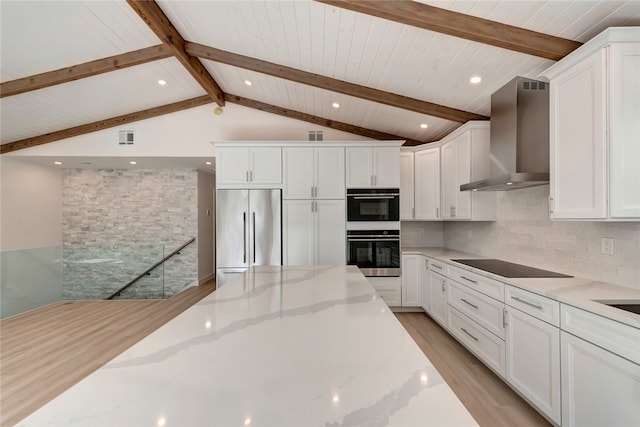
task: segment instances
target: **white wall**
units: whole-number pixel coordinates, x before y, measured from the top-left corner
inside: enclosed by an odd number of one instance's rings
[[[136,122],[18,151],[7,154],[9,156],[51,156],[130,156],[142,157],[146,156],[173,157],[211,157],[214,153],[214,148],[210,141],[253,140],[308,140],[308,130],[323,130],[325,140],[368,140],[368,138],[257,110],[228,103],[222,115],[213,115],[214,103]],[[135,145],[118,145],[118,133],[120,129],[135,130]]]
[[[610,223],[583,221],[551,221],[548,216],[548,185],[498,193],[498,219],[494,222],[445,222],[444,227],[444,242],[446,247],[476,254],[551,270],[628,287],[640,289],[640,222]],[[600,240],[603,236],[615,238],[614,256],[600,254]]]
[[[32,164],[3,155],[0,159],[1,190],[0,227],[0,250],[7,251],[58,246],[62,245],[62,173],[56,169]]]
[[[206,172],[198,171],[198,236],[197,240],[198,248],[198,280],[202,283],[215,275],[215,266],[214,261],[215,257],[214,250],[214,224],[215,212],[214,207],[215,175]]]

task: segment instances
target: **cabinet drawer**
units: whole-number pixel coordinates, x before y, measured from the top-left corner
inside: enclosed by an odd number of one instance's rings
[[[449,330],[458,340],[490,368],[503,378],[505,377],[505,358],[506,354],[505,345],[505,341],[497,337],[480,326],[451,306],[448,311],[448,320]]]
[[[479,292],[494,298],[500,301],[504,301],[504,284],[500,282],[472,272],[452,266],[449,266],[448,273],[448,277],[460,283],[468,286]]]
[[[559,302],[543,296],[511,286],[506,285],[505,288],[505,303],[510,306],[518,309],[532,316],[558,327],[560,326],[560,306]]]
[[[436,272],[445,276],[447,275],[447,264],[432,258],[427,258],[428,260],[428,268]]]
[[[402,304],[402,295],[400,278],[376,277],[367,277],[369,282],[384,302],[390,307],[400,307]]]
[[[452,281],[448,281],[449,288],[448,297],[448,303],[494,334],[504,340],[505,339],[504,318],[504,304],[489,297]]]
[[[566,304],[561,304],[561,329],[625,358],[637,364],[640,364],[640,329],[606,318]]]

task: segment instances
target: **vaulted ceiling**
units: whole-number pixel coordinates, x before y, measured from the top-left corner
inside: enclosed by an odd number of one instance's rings
[[[284,1],[4,1],[0,1],[1,37],[1,153],[13,151],[206,104],[222,106],[232,103],[377,139],[406,139],[409,146],[438,140],[468,120],[488,120],[490,113],[490,94],[517,75],[533,77],[609,26],[640,25],[640,1],[627,1],[531,1],[362,1],[358,0]],[[468,80],[475,75],[483,77],[480,84],[472,85]],[[168,82],[159,88],[158,79]]]

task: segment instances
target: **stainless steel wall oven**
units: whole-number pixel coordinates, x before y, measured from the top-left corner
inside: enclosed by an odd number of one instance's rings
[[[400,252],[400,234],[399,230],[347,230],[347,265],[357,265],[365,276],[374,277],[395,277],[400,276],[401,261]]]

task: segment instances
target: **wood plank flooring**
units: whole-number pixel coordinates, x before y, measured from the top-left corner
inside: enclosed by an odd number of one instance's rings
[[[15,424],[204,297],[214,290],[215,285],[212,281],[201,286],[191,288],[168,300],[134,301],[69,301],[57,303],[35,311],[0,321],[0,426],[10,426]],[[397,318],[431,361],[480,425],[489,427],[510,426],[549,426],[548,422],[424,313],[396,313]]]
[[[494,427],[514,427],[551,426],[551,424],[522,399],[497,376],[461,345],[425,313],[395,313],[395,315],[472,415],[481,426]]]
[[[167,300],[63,301],[26,313],[0,321],[0,426],[12,426],[94,371],[215,290],[215,282],[211,280],[203,285],[192,287]]]

